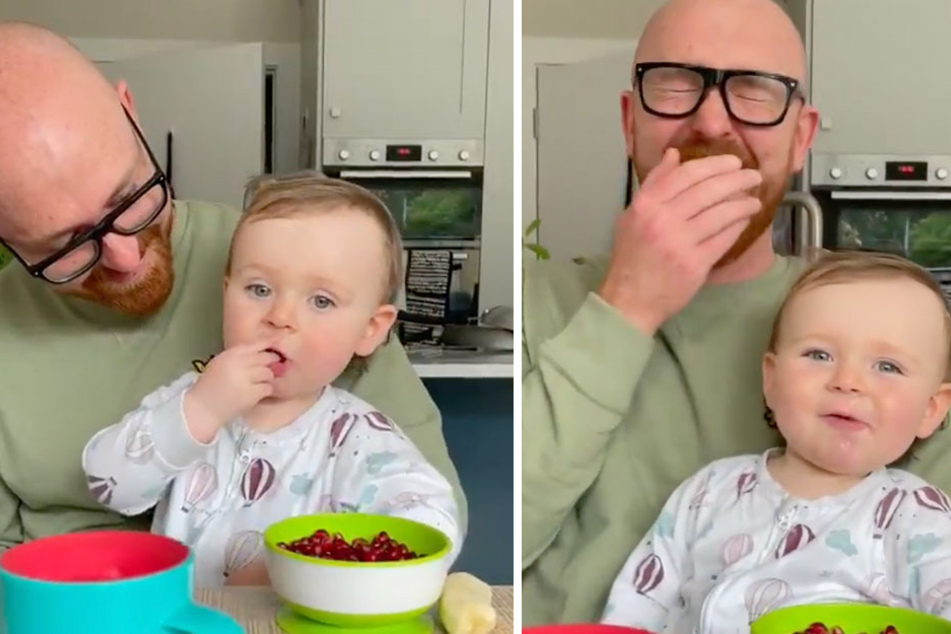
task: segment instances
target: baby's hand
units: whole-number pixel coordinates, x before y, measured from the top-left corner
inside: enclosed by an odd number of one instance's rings
[[[213,440],[218,430],[232,420],[246,412],[272,393],[274,374],[269,365],[281,359],[278,354],[265,350],[274,345],[273,340],[260,343],[229,348],[213,358],[195,383],[184,396],[184,411],[189,430],[197,441],[206,444]]]

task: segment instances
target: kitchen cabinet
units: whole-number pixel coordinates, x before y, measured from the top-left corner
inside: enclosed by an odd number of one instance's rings
[[[320,118],[323,138],[400,139],[482,139],[484,134],[489,32],[489,0],[318,0],[322,6],[318,36],[322,41],[321,87],[322,99]],[[303,15],[314,14],[305,7]]]

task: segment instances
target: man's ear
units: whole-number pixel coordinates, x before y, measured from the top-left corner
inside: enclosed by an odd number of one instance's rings
[[[806,104],[800,111],[797,120],[792,149],[792,167],[794,171],[798,172],[803,169],[805,157],[814,139],[818,127],[819,119],[819,115],[818,110],[814,107]]]
[[[115,84],[115,89],[118,95],[120,103],[123,105],[137,125],[139,125],[138,117],[133,97],[126,80],[120,80]]]
[[[358,343],[355,349],[355,355],[362,357],[368,357],[384,342],[397,317],[397,308],[391,304],[385,304],[378,307],[368,321],[364,335]]]

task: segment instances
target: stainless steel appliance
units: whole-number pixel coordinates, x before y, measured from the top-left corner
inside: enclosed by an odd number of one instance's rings
[[[826,248],[859,248],[897,252],[930,269],[951,297],[951,134],[947,105],[951,99],[951,86],[940,73],[940,61],[951,58],[951,40],[946,29],[951,20],[951,3],[946,0],[914,0],[908,3],[891,0],[780,0],[804,36],[809,66],[809,100],[820,113],[819,127],[803,175],[795,187],[814,196],[823,210],[822,245]],[[796,240],[803,243],[802,229],[795,227]]]
[[[951,156],[828,156],[820,155],[812,158],[811,191],[822,207],[824,243],[825,248],[857,248],[898,253],[929,269],[942,285],[951,299],[951,187],[948,182],[951,165]]]
[[[376,193],[387,206],[400,228],[404,247],[404,293],[400,300],[401,316],[400,336],[404,341],[423,338],[432,333],[432,325],[466,324],[478,319],[482,213],[483,143],[476,140],[401,140],[326,139],[323,150],[323,173],[354,182]]]

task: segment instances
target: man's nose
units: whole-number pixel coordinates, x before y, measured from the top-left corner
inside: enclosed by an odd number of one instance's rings
[[[138,239],[134,236],[125,236],[108,232],[102,239],[102,245],[101,264],[107,268],[120,273],[129,273],[135,271],[140,265],[142,258]]]
[[[733,125],[728,111],[719,90],[711,88],[699,108],[692,118],[691,126],[694,131],[707,138],[715,138],[724,136],[730,132]]]

